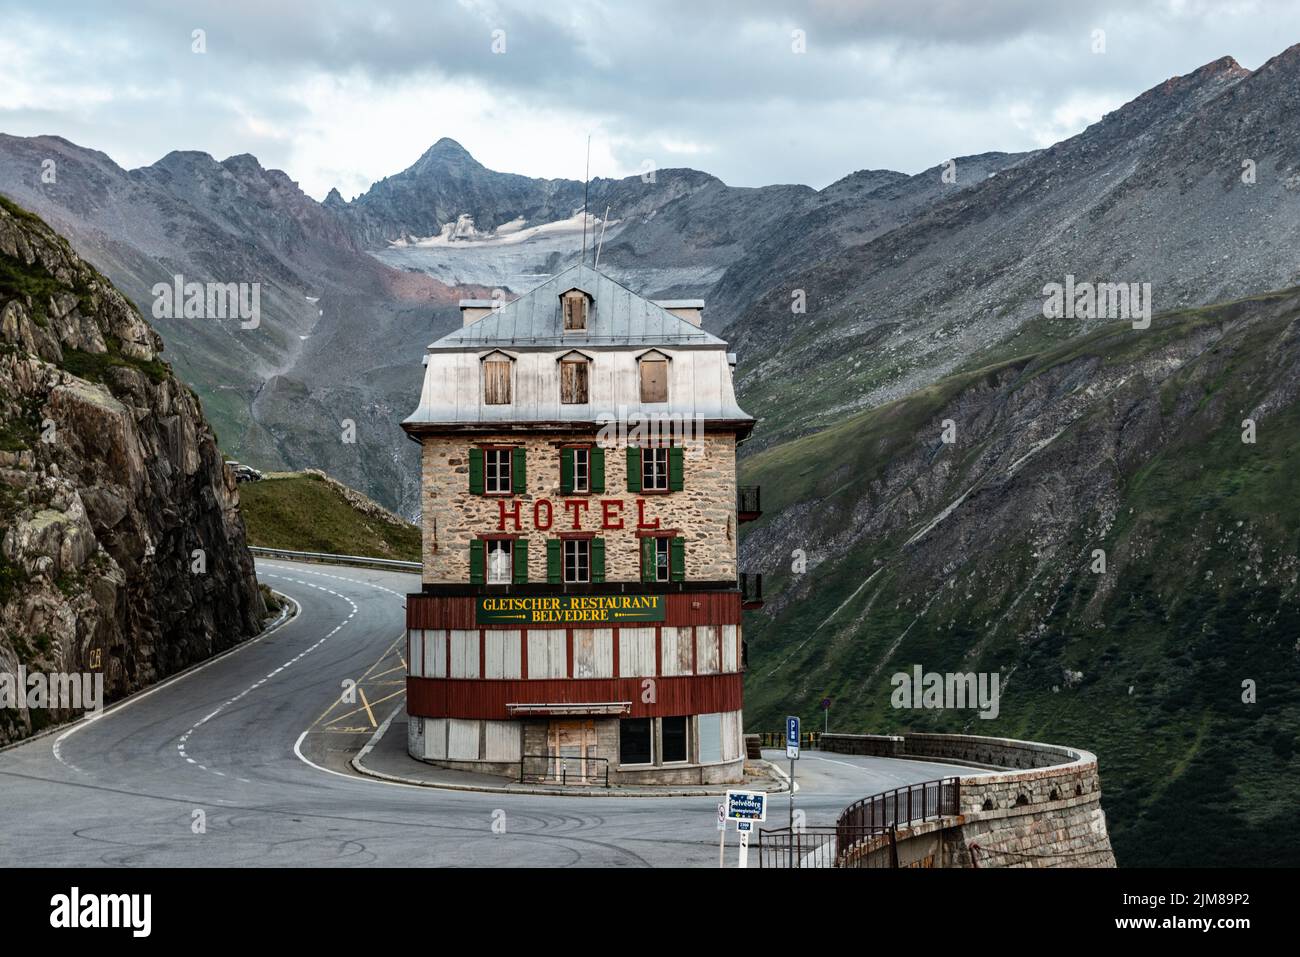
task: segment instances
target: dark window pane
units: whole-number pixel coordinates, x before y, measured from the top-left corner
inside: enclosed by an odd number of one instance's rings
[[[651,743],[651,719],[640,718],[638,719],[624,719],[620,721],[620,763],[625,764],[648,764],[652,762]]]
[[[664,763],[687,761],[687,735],[688,717],[681,717],[666,717],[662,719],[662,759]]]

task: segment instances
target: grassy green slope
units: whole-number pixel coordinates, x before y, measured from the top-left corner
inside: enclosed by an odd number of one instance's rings
[[[251,545],[287,549],[420,561],[421,534],[418,527],[396,518],[362,511],[347,499],[338,488],[317,475],[302,473],[273,473],[262,481],[242,484],[240,488],[241,509]]]
[[[833,731],[951,730],[1062,741],[1098,752],[1110,824],[1120,864],[1300,864],[1300,836],[1286,809],[1300,785],[1300,760],[1294,757],[1300,725],[1300,611],[1296,583],[1300,536],[1300,408],[1296,398],[1300,296],[1294,291],[1160,317],[1145,336],[1116,325],[1059,345],[952,376],[921,392],[747,459],[742,480],[764,486],[766,514],[746,539],[747,558],[767,571],[768,608],[748,624],[747,725],[775,727],[786,712],[820,723],[815,704],[826,693],[834,698]],[[998,719],[980,720],[972,712],[894,710],[889,676],[918,664],[935,671],[999,671],[1005,684]],[[1052,415],[1071,403],[1084,410],[1010,479],[988,468],[999,442],[1016,442],[1018,434],[1052,434]],[[917,453],[949,415],[971,436],[955,446]],[[828,540],[838,544],[802,575],[791,571],[790,551]],[[917,546],[904,544],[968,489],[972,493]],[[1090,382],[1120,382],[1108,396],[1080,400]],[[1101,576],[1088,568],[1093,548],[1105,548],[1110,568]],[[1251,415],[1259,422],[1256,444],[1241,442],[1241,420]],[[873,524],[869,533],[846,538],[843,529],[863,520]],[[1241,701],[1246,680],[1257,683],[1257,703]],[[998,521],[1018,504],[1024,503],[1018,522]]]

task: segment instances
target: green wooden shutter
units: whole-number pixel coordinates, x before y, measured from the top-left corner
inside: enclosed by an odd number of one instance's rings
[[[547,557],[547,583],[556,584],[562,582],[561,541],[557,539],[550,539],[546,541]]]
[[[683,462],[683,448],[679,446],[669,447],[669,491],[681,491],[684,487]]]
[[[574,489],[574,448],[560,448],[560,470],[561,494],[571,494]]]
[[[685,571],[684,538],[676,537],[670,540],[670,580],[675,581],[683,581],[685,577]]]
[[[512,548],[513,568],[513,582],[517,584],[527,583],[528,579],[528,541],[522,538],[514,540]]]
[[[641,455],[641,448],[630,445],[627,449],[627,487],[629,492],[640,492],[642,488]]]
[[[472,447],[469,450],[469,490],[471,494],[484,494],[485,488],[484,452],[482,448]]]
[[[596,583],[605,583],[605,542],[603,538],[593,538],[591,542],[591,582]]]
[[[512,484],[514,494],[523,494],[526,490],[526,449],[522,447],[515,447],[512,452]]]
[[[469,542],[470,553],[469,557],[470,579],[470,584],[485,584],[485,542],[480,540]]]
[[[656,581],[655,560],[656,562],[655,539],[651,537],[641,538],[641,554],[642,568],[641,581],[646,582]]]
[[[590,488],[593,493],[605,493],[605,449],[595,445],[590,451],[589,459],[590,477]]]

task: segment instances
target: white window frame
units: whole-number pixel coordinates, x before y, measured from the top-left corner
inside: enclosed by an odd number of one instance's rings
[[[646,491],[668,491],[670,486],[670,454],[667,446],[648,446],[643,448],[641,453],[642,489]],[[653,476],[654,482],[650,481]]]
[[[513,541],[509,539],[486,539],[484,543],[485,551],[485,584],[513,584]],[[494,577],[493,556],[494,551],[505,554],[505,566],[504,577]]]
[[[667,536],[658,536],[654,537],[655,545],[655,582],[666,582],[671,580],[671,538]]]
[[[562,579],[565,584],[586,584],[591,582],[591,539],[563,539],[561,548],[562,556]],[[586,578],[570,577],[570,557],[571,545],[573,550],[575,572],[580,571],[585,566]]]
[[[573,493],[590,493],[590,466],[591,448],[573,448]]]
[[[484,490],[486,494],[501,495],[513,493],[513,477],[512,473],[513,455],[513,449],[509,448],[499,449],[484,449]],[[495,467],[493,463],[494,457],[500,457],[504,457],[504,465],[499,458]],[[504,488],[493,487],[495,478],[497,486],[504,480]]]

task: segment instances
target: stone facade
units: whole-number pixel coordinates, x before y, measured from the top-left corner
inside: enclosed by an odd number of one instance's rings
[[[481,534],[517,531],[529,540],[529,582],[546,582],[546,540],[560,532],[593,531],[606,540],[606,581],[640,581],[640,555],[637,529],[640,501],[647,523],[658,522],[659,530],[678,529],[685,540],[685,575],[692,581],[734,581],[737,573],[735,438],[731,433],[708,434],[683,453],[683,490],[671,492],[627,492],[627,462],[624,448],[610,448],[605,451],[605,493],[563,495],[560,491],[560,447],[596,440],[593,432],[570,432],[541,435],[504,432],[479,435],[430,435],[423,438],[422,471],[423,566],[425,583],[461,583],[469,581],[469,544]],[[499,496],[470,493],[468,451],[473,445],[524,445],[526,452],[526,492]],[[534,505],[543,498],[552,504],[551,529],[542,531],[534,529]],[[621,503],[609,508],[622,524],[622,529],[603,529],[604,501]],[[573,514],[563,503],[574,501],[586,503],[578,510],[579,528],[574,529]],[[514,527],[513,510],[518,501],[520,528]],[[502,528],[502,508],[508,516]]]

